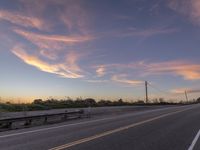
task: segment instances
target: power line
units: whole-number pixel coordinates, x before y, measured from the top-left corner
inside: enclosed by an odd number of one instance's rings
[[[161,92],[159,93],[163,93],[165,95],[173,95],[175,94],[167,91],[162,90],[156,86],[151,84],[151,83],[148,82],[148,85],[155,90]]]
[[[169,92],[167,92],[158,88],[154,85],[153,85],[148,82],[148,85],[153,88],[153,89],[165,94],[172,94]]]

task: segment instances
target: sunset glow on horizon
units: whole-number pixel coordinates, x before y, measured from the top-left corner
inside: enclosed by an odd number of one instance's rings
[[[184,99],[184,92],[187,91],[190,99],[197,98],[200,91],[200,38],[200,0],[192,0],[112,0],[66,0],[0,0],[0,66],[1,70],[0,83],[0,96],[2,100],[16,102],[23,101],[30,102],[37,98],[57,97],[62,98],[68,96],[73,98],[80,97],[90,97],[98,99],[109,99],[113,100],[121,98],[128,100],[144,99],[144,82],[147,81],[164,92],[156,91],[156,89],[149,89],[149,98],[157,98],[162,97],[168,99],[175,99],[179,100]]]

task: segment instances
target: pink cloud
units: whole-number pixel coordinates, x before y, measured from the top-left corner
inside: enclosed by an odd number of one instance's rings
[[[13,54],[14,54],[23,61],[27,64],[33,66],[42,71],[58,75],[58,76],[66,78],[80,78],[84,76],[81,73],[81,69],[79,68],[78,67],[76,63],[77,59],[75,55],[76,54],[73,54],[74,60],[75,61],[71,61],[69,60],[70,63],[68,65],[68,62],[60,63],[49,63],[43,60],[42,60],[37,56],[28,54],[21,46],[15,46],[12,50]]]
[[[147,75],[150,74],[170,74],[178,76],[182,76],[185,80],[199,80],[200,78],[200,65],[198,64],[193,64],[188,62],[180,61],[167,61],[169,62],[153,63],[144,64],[138,65],[142,67]]]
[[[19,12],[13,12],[4,10],[0,10],[0,21],[3,20],[7,21],[20,26],[27,27],[36,28],[40,30],[43,29],[45,24],[44,24],[43,20],[40,19],[35,17],[32,17],[20,14]]]
[[[173,10],[181,14],[182,14],[187,17],[194,23],[200,25],[200,1],[198,0],[169,0],[169,7]]]
[[[200,90],[198,89],[182,88],[179,88],[171,90],[172,93],[177,94],[184,94],[186,90],[187,93],[200,93]]]
[[[100,66],[96,69],[96,73],[98,77],[101,77],[105,75],[106,74],[106,70],[104,66]]]
[[[94,83],[106,83],[110,81],[106,80],[86,80],[87,82]]]
[[[93,39],[93,37],[88,35],[87,36],[77,35],[54,35],[40,34],[26,31],[18,29],[14,29],[15,32],[21,36],[28,40],[32,43],[38,47],[38,50],[40,54],[41,55],[48,58],[52,60],[59,58],[59,56],[58,56],[61,52],[65,50],[65,52],[67,48],[71,46],[76,45],[87,42]],[[67,52],[69,51],[68,49]]]
[[[46,46],[50,43],[47,43],[43,45],[42,42],[58,42],[70,44],[84,42],[88,41],[93,39],[93,37],[88,35],[89,36],[73,35],[51,35],[39,34],[35,33],[22,30],[17,29],[13,30],[18,34],[26,38],[32,42],[40,47],[47,48],[50,46]]]
[[[54,11],[53,18],[54,16],[56,20],[52,21],[50,20],[46,21],[49,26],[50,23],[50,26],[54,26],[58,24],[60,25],[61,24],[67,27],[68,32],[69,34],[73,33],[80,34],[87,34],[90,28],[89,29],[89,24],[90,14],[83,4],[81,0],[75,0],[77,1],[71,0],[67,0],[67,2],[62,0],[33,0],[35,1],[20,0],[25,12],[26,12],[29,14],[34,14],[40,17],[44,15],[47,10],[48,12],[49,7],[54,6],[60,9],[54,9]]]
[[[50,50],[49,48],[49,50],[45,49],[40,49],[38,50],[40,55],[47,58],[51,60],[55,60],[58,59],[58,55],[57,54],[54,50]]]
[[[77,72],[81,72],[82,71],[80,67],[79,67],[77,63],[80,59],[82,56],[83,55],[74,51],[69,51],[66,56],[66,63],[69,69],[72,70],[76,71]]]
[[[60,17],[61,21],[65,24],[70,32],[78,32],[82,34],[87,34],[89,29],[88,30],[89,22],[89,16],[88,18],[89,13],[79,4],[81,3],[74,3],[74,2],[70,4],[72,5],[67,5],[64,10],[60,15]]]
[[[127,71],[136,73],[137,75],[138,76],[143,77],[151,75],[160,75],[158,76],[164,75],[168,75],[179,76],[185,79],[186,80],[200,80],[200,64],[197,64],[190,62],[178,60],[173,60],[175,61],[158,62],[154,63],[142,61],[134,63],[122,64],[113,64],[99,65],[99,66],[103,66],[106,70],[108,70],[110,74],[114,74],[123,72],[127,72]],[[95,68],[98,68],[98,65],[97,67]]]
[[[112,81],[125,84],[134,85],[132,86],[144,84],[144,81],[138,80],[133,80],[127,79],[127,75],[125,74],[120,74],[118,75],[113,75],[111,79]]]

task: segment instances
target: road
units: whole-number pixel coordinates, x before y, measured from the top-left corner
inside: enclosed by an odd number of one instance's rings
[[[78,120],[56,124],[24,129],[8,131],[0,133],[0,149],[3,150],[57,150],[65,149],[70,150],[200,150],[200,138],[199,140],[200,132],[200,104],[192,105],[172,107],[168,107],[159,109],[145,110],[137,112],[127,113],[115,115],[115,114],[107,116],[94,117],[86,119]]]
[[[120,113],[120,112],[124,113],[125,112],[132,111],[136,111],[152,109],[152,107],[157,108],[161,108],[165,106],[144,106],[140,105],[142,106],[118,106],[96,107],[90,108],[91,114],[93,115],[97,115],[112,114],[116,112]],[[62,113],[66,111],[73,111],[78,109],[76,108],[65,108],[63,109],[58,109],[44,110],[34,111],[16,112],[1,112],[0,115],[0,119],[3,119],[17,117],[24,117],[25,115],[28,116],[34,116],[46,114],[51,114]],[[88,107],[84,108],[80,108],[83,110],[87,112],[88,111]]]

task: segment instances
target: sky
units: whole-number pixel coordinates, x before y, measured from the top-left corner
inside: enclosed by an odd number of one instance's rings
[[[158,97],[162,97],[170,99],[184,99],[184,91],[187,90],[190,99],[198,97],[200,86],[200,10],[200,0],[90,0],[0,0],[0,95],[1,99],[17,101],[30,101],[36,98],[56,97],[61,98],[67,96],[72,97],[92,97],[98,99],[109,99],[114,100],[120,98],[127,100],[143,99],[145,94],[144,85],[144,80],[149,82],[149,98]]]

